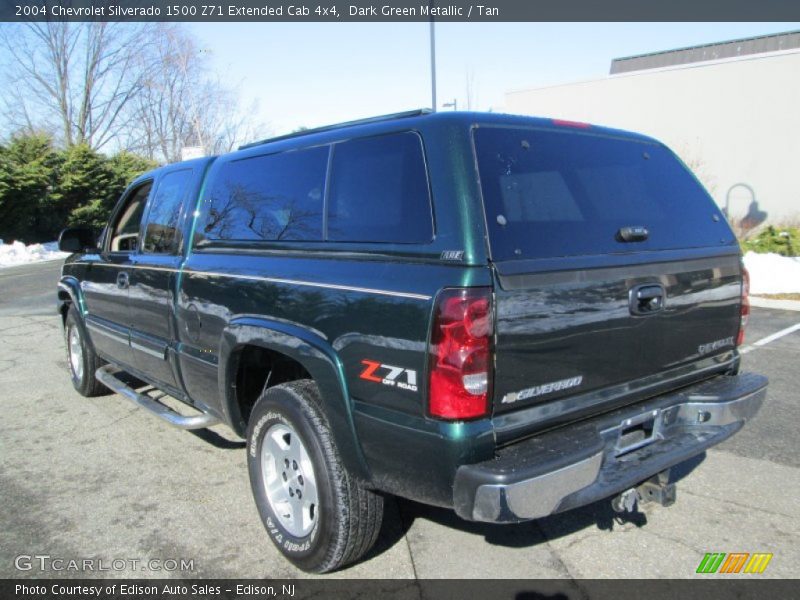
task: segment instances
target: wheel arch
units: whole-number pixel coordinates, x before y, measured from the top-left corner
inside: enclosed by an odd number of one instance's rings
[[[84,299],[80,284],[76,277],[68,276],[64,276],[59,281],[57,285],[57,311],[61,316],[63,325],[65,324],[67,312],[70,305],[75,305],[82,319],[86,312]]]
[[[243,354],[246,349],[255,347],[287,358],[299,364],[318,385],[322,401],[319,406],[330,426],[332,435],[345,466],[349,473],[364,481],[370,481],[369,471],[357,436],[351,408],[349,392],[342,365],[338,355],[322,334],[298,325],[261,317],[246,316],[232,320],[224,330],[220,346],[219,365],[219,389],[223,412],[229,424],[238,435],[245,436],[247,425],[241,413],[237,388],[237,379]]]

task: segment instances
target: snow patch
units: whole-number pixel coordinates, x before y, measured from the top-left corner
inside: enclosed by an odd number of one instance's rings
[[[800,293],[800,257],[785,257],[774,253],[762,254],[748,252],[744,257],[744,263],[750,274],[750,293],[755,295],[763,294]]]
[[[50,242],[43,244],[37,244],[25,245],[23,242],[15,241],[9,244],[0,239],[0,268],[45,261],[63,259],[70,255],[57,250],[57,242]]]

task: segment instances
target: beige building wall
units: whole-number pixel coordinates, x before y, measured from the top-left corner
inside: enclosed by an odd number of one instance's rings
[[[604,79],[506,93],[506,111],[511,113],[570,119],[645,133],[665,142],[691,166],[722,208],[729,197],[731,218],[736,219],[766,211],[767,223],[800,222],[800,50],[787,51],[614,75]],[[751,204],[754,196],[758,210]]]

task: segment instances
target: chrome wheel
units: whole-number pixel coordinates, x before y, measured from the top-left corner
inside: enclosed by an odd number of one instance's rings
[[[70,366],[73,375],[78,381],[83,381],[83,349],[80,334],[76,326],[71,326],[68,332],[68,350]]]
[[[297,433],[288,424],[280,423],[271,426],[264,436],[261,447],[261,457],[262,473],[266,496],[272,511],[277,517],[284,528],[293,536],[300,537],[308,535],[312,530],[318,518],[318,494],[314,471],[308,452]]]

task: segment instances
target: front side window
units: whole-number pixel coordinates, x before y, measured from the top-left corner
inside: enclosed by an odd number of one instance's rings
[[[217,240],[257,240],[262,241],[321,240],[325,177],[329,150],[327,146],[242,159],[224,165],[216,178],[207,200],[205,224],[198,239]]]
[[[182,238],[179,224],[182,201],[192,174],[191,169],[184,169],[166,174],[158,184],[156,191],[150,203],[142,250],[147,253],[166,254],[174,254],[178,252]]]
[[[434,234],[426,168],[420,139],[415,133],[406,132],[352,140],[335,145],[332,164],[328,211],[328,239],[332,241],[353,242],[419,243],[430,242]]]
[[[113,252],[131,252],[137,249],[140,228],[146,202],[152,187],[152,182],[147,182],[134,190],[129,194],[121,211],[111,231],[109,249]]]

